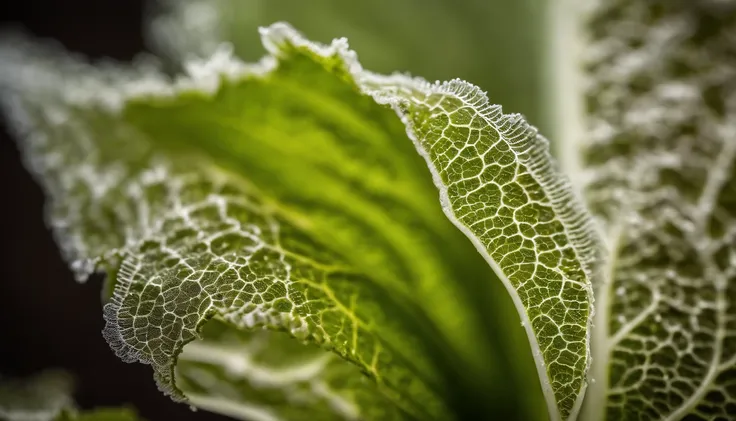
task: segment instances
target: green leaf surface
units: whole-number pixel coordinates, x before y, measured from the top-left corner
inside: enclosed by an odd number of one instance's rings
[[[257,28],[278,21],[288,21],[312,40],[326,42],[338,37],[347,37],[355,50],[359,52],[363,66],[377,72],[407,71],[432,81],[459,78],[482,87],[495,103],[503,104],[506,111],[519,112],[546,134],[552,125],[543,109],[544,101],[539,100],[548,80],[545,52],[542,48],[546,35],[544,18],[548,3],[544,0],[488,1],[484,0],[377,0],[363,1],[313,0],[306,2],[299,0],[159,0],[150,14],[149,40],[153,49],[177,63],[192,55],[207,57],[224,41],[232,43],[237,56],[246,60],[258,60],[265,51],[257,34]]]
[[[415,91],[400,110],[421,155],[425,157],[440,193],[443,208],[448,217],[469,238],[502,280],[519,310],[530,341],[552,419],[575,417],[587,386],[585,379],[590,361],[588,339],[593,300],[591,283],[598,261],[599,245],[592,221],[565,179],[552,164],[547,141],[519,115],[504,115],[500,106],[490,105],[483,91],[462,81],[452,81],[425,92]]]
[[[357,272],[271,205],[264,204],[243,181],[194,156],[174,155],[175,159],[155,158],[150,139],[107,111],[70,107],[62,109],[27,108],[26,119],[42,126],[33,128],[41,133],[54,133],[54,144],[28,142],[34,156],[45,160],[43,171],[49,178],[48,190],[65,192],[64,200],[55,202],[54,222],[70,229],[63,234],[64,248],[82,278],[96,266],[115,271],[115,294],[105,308],[105,336],[121,359],[152,364],[160,387],[177,399],[185,399],[174,378],[174,368],[183,346],[197,337],[199,326],[215,315],[227,320],[231,326],[245,329],[268,328],[287,331],[297,339],[326,346],[356,365],[339,368],[359,381],[366,375],[374,381],[364,383],[369,392],[326,390],[344,402],[333,418],[354,418],[359,404],[365,404],[365,410],[381,411],[371,417],[393,419],[403,418],[402,408],[421,419],[446,418],[439,399],[428,383],[436,382],[419,345],[412,344],[412,326],[394,327],[408,318],[383,311],[403,308],[372,285],[372,280]],[[46,160],[57,146],[71,148],[56,163]],[[91,133],[107,133],[99,148],[87,142]],[[302,410],[320,411],[313,398],[302,400]],[[280,407],[266,406],[271,417],[279,417]],[[336,376],[331,367],[323,367],[331,373],[318,372],[319,377]],[[229,391],[223,389],[221,399],[231,398]],[[338,378],[336,388],[345,381]],[[70,173],[68,168],[83,169]],[[84,207],[83,213],[72,206]]]
[[[732,1],[600,1],[585,25],[593,40],[588,49],[586,68],[591,84],[587,92],[590,135],[582,147],[583,182],[590,205],[602,224],[609,250],[605,281],[596,292],[598,307],[593,346],[594,364],[591,375],[595,382],[589,393],[585,420],[724,420],[736,418],[736,206],[736,44],[736,3]]]
[[[94,67],[70,57],[21,43],[0,53],[5,107],[13,117],[24,155],[50,195],[50,220],[63,250],[81,280],[94,270],[109,272],[113,293],[105,308],[105,336],[121,359],[151,364],[160,388],[176,399],[244,419],[436,419],[522,408],[521,402],[535,402],[535,390],[514,389],[517,363],[500,366],[492,338],[514,338],[507,319],[493,318],[499,276],[512,297],[527,333],[552,419],[574,417],[585,387],[595,239],[565,180],[550,164],[547,142],[517,115],[505,115],[474,86],[460,81],[433,84],[401,75],[383,76],[364,71],[343,38],[327,46],[310,43],[285,24],[276,24],[261,31],[269,55],[257,64],[245,64],[220,47],[210,59],[187,61],[188,74],[172,81],[145,63],[132,68]]]

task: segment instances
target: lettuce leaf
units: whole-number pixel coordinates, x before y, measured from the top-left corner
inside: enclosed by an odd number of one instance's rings
[[[591,377],[595,381],[587,398],[585,419],[635,420],[726,420],[736,416],[736,182],[736,43],[736,3],[732,1],[652,2],[605,1],[595,7],[585,23],[592,38],[587,50],[585,67],[590,81],[586,95],[590,137],[580,144],[580,179],[592,210],[597,216],[609,249],[604,280],[596,289],[598,307],[595,323]]]
[[[244,419],[447,419],[522,407],[521,402],[534,399],[534,391],[506,387],[519,372],[495,363],[494,326],[508,325],[508,320],[489,321],[492,285],[500,280],[511,296],[527,333],[551,419],[574,419],[585,391],[592,295],[598,246],[588,215],[578,203],[568,183],[551,162],[546,141],[518,115],[506,115],[475,86],[459,80],[435,84],[401,75],[382,76],[364,70],[343,38],[327,46],[309,42],[286,24],[276,24],[261,31],[269,55],[255,65],[241,62],[223,45],[210,58],[184,62],[187,74],[172,80],[145,60],[131,67],[111,65],[92,66],[68,54],[16,40],[1,51],[0,85],[27,163],[48,192],[50,221],[64,254],[81,281],[94,271],[107,271],[111,299],[105,306],[105,337],[122,360],[150,363],[160,388],[175,399]]]

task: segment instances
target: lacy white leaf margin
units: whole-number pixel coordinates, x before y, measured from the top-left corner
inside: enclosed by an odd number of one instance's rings
[[[484,93],[471,84],[459,80],[431,84],[421,79],[399,75],[383,76],[364,71],[344,39],[335,40],[329,47],[309,42],[288,25],[275,24],[261,30],[264,44],[271,54],[255,65],[246,64],[232,57],[228,48],[220,48],[210,59],[189,62],[186,66],[188,75],[171,83],[161,74],[146,70],[139,73],[99,73],[77,86],[64,80],[64,102],[82,104],[95,103],[118,112],[128,100],[152,97],[174,96],[185,90],[215,93],[223,77],[235,80],[246,75],[266,75],[277,67],[284,45],[306,48],[323,58],[338,57],[363,93],[372,97],[379,103],[391,105],[406,124],[408,134],[427,162],[439,191],[443,209],[452,222],[469,238],[501,278],[516,304],[531,345],[550,415],[553,420],[575,419],[587,386],[585,379],[590,362],[589,343],[590,322],[593,315],[592,277],[596,276],[599,246],[590,219],[566,180],[551,163],[547,142],[518,115],[504,115],[500,107],[490,105]],[[106,338],[119,350],[127,347],[116,316],[127,289],[132,285],[133,264],[127,263],[119,273],[113,301],[106,306]],[[62,246],[82,279],[93,270],[100,257],[85,255],[85,249],[66,238]],[[56,86],[34,85],[37,81],[48,80],[60,83],[50,74],[28,79],[28,75],[16,72],[5,79],[21,78],[20,82],[40,95]],[[465,135],[459,143],[447,134],[452,130]],[[125,358],[146,359],[137,353],[124,351]]]

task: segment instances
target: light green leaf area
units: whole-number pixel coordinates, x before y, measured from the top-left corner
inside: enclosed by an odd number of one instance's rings
[[[309,414],[310,419],[404,419],[391,404],[375,393],[375,386],[369,377],[357,375],[355,366],[347,364],[336,355],[320,348],[295,341],[287,334],[265,330],[251,331],[237,331],[228,327],[227,322],[215,319],[203,328],[203,339],[187,345],[180,356],[176,369],[179,384],[193,406],[243,419],[275,419],[268,407],[279,407],[278,418],[298,420]],[[356,402],[365,407],[369,407],[370,412],[356,406]],[[253,396],[258,396],[259,402],[253,402]]]
[[[0,420],[9,421],[53,421],[66,410],[75,406],[72,398],[73,382],[71,378],[67,373],[59,371],[46,371],[31,377],[22,379],[10,379],[0,377]]]
[[[596,7],[586,24],[593,38],[586,64],[591,84],[587,93],[590,136],[581,151],[585,171],[582,178],[589,203],[605,229],[609,252],[606,280],[596,292],[598,307],[594,330],[592,378],[596,379],[586,401],[586,419],[633,420],[724,420],[736,418],[736,120],[736,50],[733,36],[736,28],[736,3],[732,1],[663,2],[606,1]]]
[[[521,113],[545,133],[549,133],[552,123],[544,112],[540,95],[548,79],[544,46],[546,41],[545,18],[547,0],[488,1],[484,0],[401,0],[342,1],[338,0],[278,0],[159,0],[149,13],[148,37],[152,48],[178,64],[191,55],[207,57],[223,42],[231,42],[237,56],[246,60],[257,60],[264,52],[256,28],[278,21],[289,21],[311,40],[328,42],[337,37],[347,37],[352,47],[359,52],[363,67],[385,74],[399,70],[421,75],[428,80],[462,79],[482,87],[493,101],[504,105],[506,111]]]
[[[507,347],[523,329],[503,318],[493,318],[500,276],[524,322],[552,419],[573,417],[585,385],[593,239],[564,179],[550,166],[546,142],[518,116],[505,116],[473,86],[459,81],[437,85],[399,75],[382,76],[364,71],[343,39],[326,46],[310,43],[284,24],[262,30],[264,44],[271,54],[255,65],[244,64],[221,48],[208,60],[188,62],[189,75],[172,82],[143,63],[134,69],[98,68],[32,46],[3,52],[0,79],[5,81],[7,111],[12,114],[25,156],[50,195],[50,220],[62,248],[81,279],[94,270],[108,271],[113,293],[105,308],[105,336],[121,359],[151,364],[160,387],[176,399],[244,419],[400,419],[443,420],[535,404],[536,388],[520,389],[522,353],[500,366],[493,338]]]

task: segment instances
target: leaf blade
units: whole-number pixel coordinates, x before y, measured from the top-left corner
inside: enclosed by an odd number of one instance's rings
[[[402,308],[361,274],[354,271],[279,210],[265,204],[236,177],[191,154],[161,156],[145,135],[118,117],[115,109],[121,102],[120,86],[106,86],[108,75],[76,61],[44,51],[33,59],[50,61],[51,65],[29,63],[28,50],[12,60],[23,69],[10,75],[23,79],[29,70],[35,77],[10,86],[29,88],[22,99],[12,92],[3,98],[16,118],[16,126],[26,154],[51,196],[52,225],[80,279],[99,269],[114,273],[114,295],[105,307],[106,327],[104,334],[114,349],[125,361],[142,361],[152,365],[160,387],[178,399],[183,397],[174,377],[177,358],[185,344],[195,339],[200,326],[217,313],[235,327],[285,329],[301,339],[326,346],[351,363],[352,372],[339,364],[335,369],[358,381],[364,377],[361,368],[375,381],[362,384],[362,393],[344,390],[347,402],[357,405],[352,399],[372,400],[372,405],[333,413],[334,418],[372,417],[365,411],[380,411],[388,419],[443,419],[449,417],[434,389],[437,384],[422,343],[416,344],[412,318],[404,316]],[[64,95],[89,83],[98,87],[98,99],[66,102]],[[397,328],[389,345],[368,331],[375,329],[384,337]],[[386,307],[403,314],[379,320]],[[69,91],[59,93],[59,76]],[[384,378],[378,374],[382,366],[390,373]],[[235,265],[247,272],[232,275]],[[289,408],[269,408],[276,415]],[[135,81],[139,75],[117,75]],[[359,316],[350,308],[360,304]],[[426,392],[415,404],[409,401]],[[288,278],[292,269],[299,279]],[[250,270],[261,272],[249,279]],[[75,84],[74,74],[84,75]],[[40,87],[35,80],[50,82]]]
[[[664,419],[732,417],[735,409],[728,379],[733,376],[733,317],[734,283],[731,197],[735,194],[733,104],[727,99],[734,92],[732,43],[728,40],[734,26],[732,2],[652,3],[642,6],[613,1],[599,4],[586,19],[585,26],[594,36],[586,66],[593,82],[587,92],[590,134],[580,154],[587,174],[584,180],[587,199],[606,233],[610,247],[607,280],[596,293],[604,306],[595,325],[601,326],[595,345],[594,375],[598,378],[586,408],[591,419]],[[617,44],[610,35],[627,24],[626,44]],[[658,50],[656,61],[645,52]],[[629,58],[631,67],[621,66]]]
[[[592,282],[598,261],[599,245],[592,221],[576,197],[570,185],[551,163],[547,142],[518,115],[504,115],[500,107],[490,105],[484,93],[472,85],[458,80],[433,87],[435,92],[412,97],[408,110],[399,111],[411,122],[408,126],[419,152],[427,160],[440,193],[443,209],[452,222],[469,238],[499,276],[514,300],[531,344],[550,415],[554,419],[575,419],[587,386],[585,379],[589,364],[589,329],[593,311]],[[555,289],[554,283],[558,282],[558,304],[535,313],[535,308],[556,295],[526,291],[524,284],[532,280],[538,275],[542,284],[535,287]],[[558,326],[563,343],[553,342],[555,324],[568,325],[571,331],[565,332]],[[514,236],[536,243],[513,245]],[[528,212],[520,217],[514,214],[526,206]],[[455,129],[468,128],[467,133],[448,133]],[[564,317],[555,320],[556,313],[563,313]],[[463,150],[472,151],[464,156]]]

